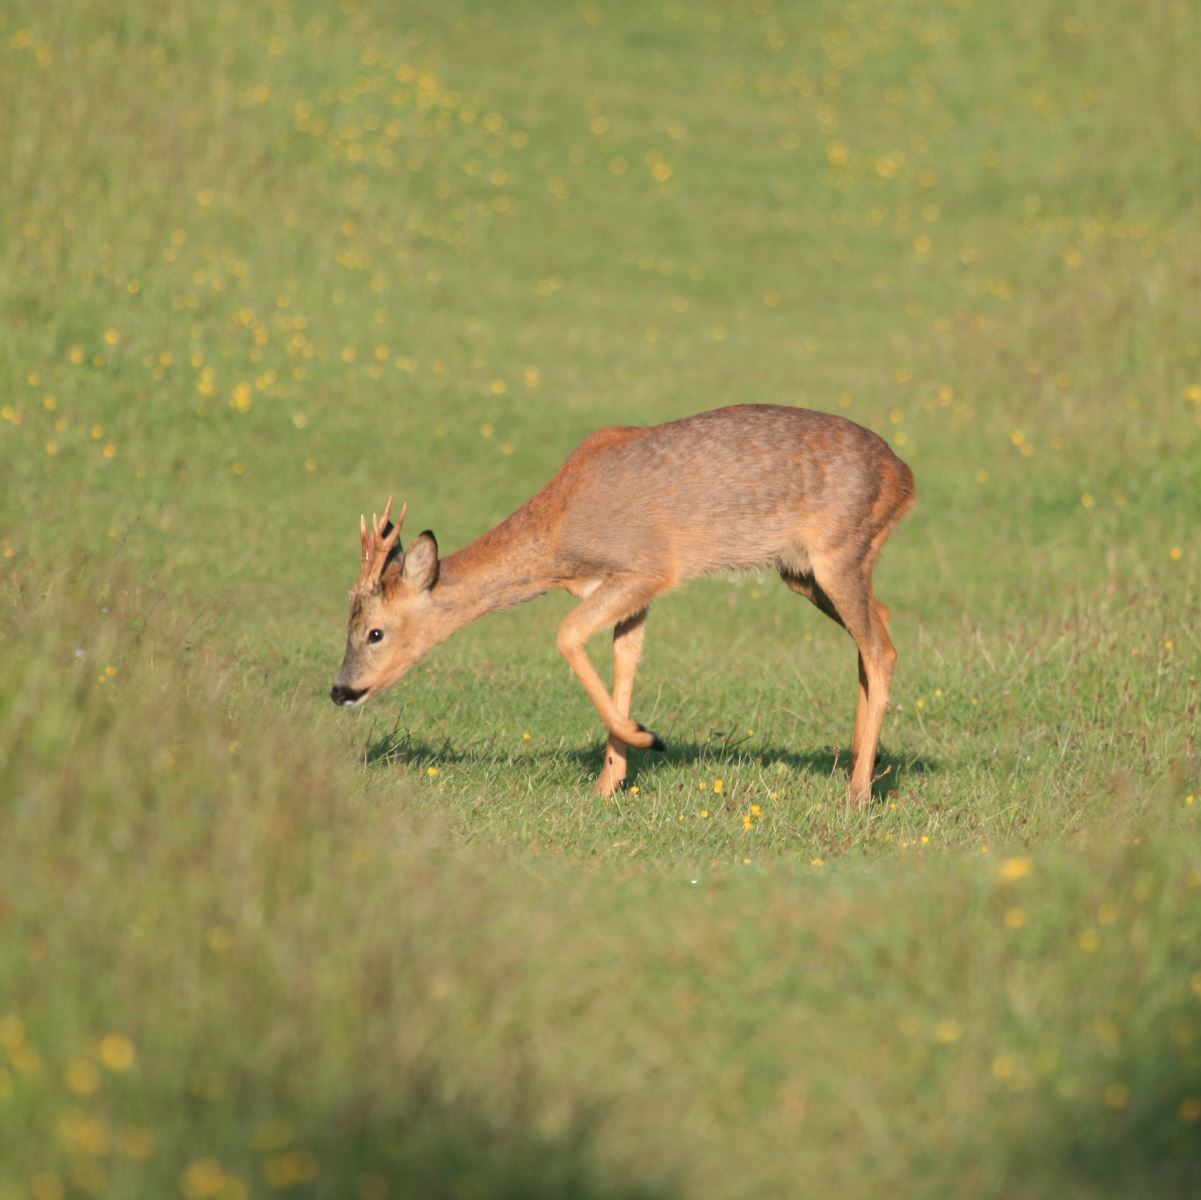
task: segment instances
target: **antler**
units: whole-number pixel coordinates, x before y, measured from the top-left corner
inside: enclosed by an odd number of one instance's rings
[[[360,517],[360,535],[362,551],[360,573],[354,589],[355,592],[369,592],[375,590],[391,553],[398,543],[401,530],[407,511],[407,503],[403,505],[394,525],[390,520],[393,502],[390,496],[381,520],[373,513],[370,532],[364,515]]]

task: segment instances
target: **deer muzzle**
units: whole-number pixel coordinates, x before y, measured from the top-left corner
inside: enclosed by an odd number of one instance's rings
[[[336,683],[330,690],[330,698],[333,703],[343,707],[354,706],[363,702],[367,696],[368,689],[355,689]]]

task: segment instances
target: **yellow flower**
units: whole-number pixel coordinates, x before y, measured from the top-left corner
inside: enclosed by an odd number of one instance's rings
[[[111,1033],[102,1038],[99,1047],[99,1057],[103,1065],[112,1072],[125,1072],[133,1065],[136,1055],[134,1044],[127,1036]]]
[[[101,1121],[80,1112],[76,1111],[67,1114],[63,1119],[60,1126],[60,1133],[63,1141],[73,1153],[100,1157],[109,1154],[111,1147],[111,1139],[107,1126]]]
[[[184,1170],[179,1179],[180,1190],[188,1200],[205,1200],[205,1198],[218,1196],[226,1186],[227,1176],[219,1162],[210,1158],[196,1159]]]
[[[761,806],[758,804],[752,804],[750,807],[750,814],[755,817],[761,816]]]
[[[995,1057],[991,1065],[991,1071],[994,1077],[1000,1080],[1008,1079],[1014,1074],[1016,1067],[1015,1059],[1007,1055],[1000,1055]]]
[[[73,1093],[80,1096],[90,1096],[99,1089],[101,1082],[101,1077],[97,1068],[89,1061],[82,1059],[77,1059],[70,1062],[64,1072],[64,1081],[69,1090]]]
[[[941,1044],[948,1045],[958,1040],[962,1033],[962,1028],[958,1022],[953,1019],[942,1020],[935,1028],[934,1033],[935,1040]]]
[[[104,341],[110,346],[114,346],[119,343],[121,336],[120,332],[114,328],[109,328],[104,334]]]
[[[1032,869],[1032,860],[1028,857],[1022,856],[1004,859],[998,866],[997,877],[1002,883],[1014,883],[1028,876]]]
[[[724,787],[724,782],[721,778],[714,780],[713,789],[714,793],[721,793]]]
[[[431,778],[436,777],[439,773],[439,769],[433,766],[427,767],[427,776]]]
[[[25,1027],[21,1019],[14,1014],[7,1014],[0,1018],[0,1046],[10,1052],[22,1045],[25,1039]]]

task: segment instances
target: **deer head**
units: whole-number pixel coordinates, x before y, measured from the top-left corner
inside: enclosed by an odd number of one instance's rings
[[[364,516],[360,518],[361,556],[359,576],[350,594],[351,601],[345,657],[329,696],[340,707],[360,704],[404,675],[439,639],[430,628],[431,591],[438,576],[438,547],[432,532],[424,531],[404,553],[399,538],[408,505],[403,506],[394,525],[391,521],[392,502],[391,497],[380,520],[373,514],[370,531]]]

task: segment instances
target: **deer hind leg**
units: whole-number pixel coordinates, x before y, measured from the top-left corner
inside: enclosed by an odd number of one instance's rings
[[[837,624],[845,629],[846,625],[829,597],[817,582],[812,573],[795,573],[782,570],[781,578],[791,590],[809,600],[817,608]],[[867,688],[862,656],[859,657],[859,676],[860,686],[854,733],[852,740],[852,760],[861,738],[862,725],[866,715],[867,699]]]
[[[647,609],[642,610],[617,623],[614,628],[613,653],[614,664],[613,683],[613,702],[620,716],[625,718],[629,717],[635,675],[644,644]],[[610,734],[601,773],[594,790],[598,795],[606,797],[624,785],[627,773],[627,747],[625,742]]]
[[[896,652],[888,635],[888,609],[873,596],[870,583],[870,563],[860,561],[838,568],[823,563],[814,575],[782,574],[785,583],[850,633],[857,645],[859,691],[852,745],[851,794],[864,803],[869,799],[880,733],[887,707]]]
[[[818,573],[819,583],[855,642],[859,652],[859,701],[852,747],[851,795],[858,801],[866,803],[870,797],[881,729],[888,705],[896,652],[889,637],[887,609],[875,598],[871,586],[869,565],[859,560],[842,570],[826,568]]]
[[[845,630],[846,624],[833,603],[811,573],[796,573],[782,570],[781,578],[791,590],[809,600],[817,608]],[[852,744],[852,761],[854,761],[860,744],[867,713],[867,680],[863,658],[860,653],[858,662],[859,693]]]
[[[660,750],[666,749],[658,736],[633,720],[619,709],[587,655],[585,645],[589,638],[601,629],[617,625],[645,609],[654,597],[668,586],[662,582],[644,577],[611,577],[570,613],[559,627],[557,645],[600,714],[611,736],[627,746]],[[632,690],[632,670],[629,684]]]

